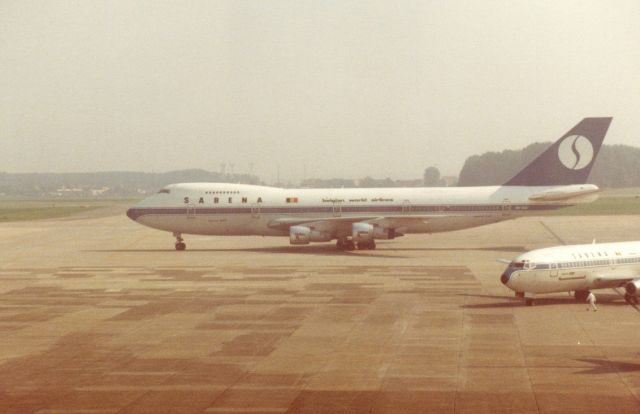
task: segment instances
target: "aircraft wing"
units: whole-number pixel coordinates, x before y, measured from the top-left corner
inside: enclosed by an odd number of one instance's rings
[[[401,215],[381,216],[348,216],[317,218],[279,218],[271,221],[268,226],[276,229],[287,230],[292,226],[302,225],[327,232],[334,233],[341,231],[350,231],[350,226],[354,223],[363,222],[368,223],[382,227],[398,229],[401,233],[403,228],[419,225],[425,225],[431,222],[439,220],[448,219],[452,217],[470,217],[469,215],[461,214],[416,215],[406,214]]]
[[[592,283],[595,288],[607,288],[620,287],[633,280],[640,278],[640,274],[636,271],[629,269],[619,268],[615,270],[608,270],[598,274],[593,278]]]
[[[406,214],[402,215],[398,215],[379,217],[366,222],[383,227],[396,228],[432,223],[442,220],[447,220],[453,217],[487,217],[487,215],[481,215],[473,216],[466,214],[444,214],[422,215],[415,215]]]
[[[375,217],[367,216],[363,216],[361,217],[334,217],[312,218],[279,218],[269,222],[269,227],[273,228],[273,229],[286,230],[293,226],[305,226],[319,230],[325,231],[331,233],[335,233],[339,230],[347,229],[354,223],[375,219]]]
[[[529,196],[529,200],[534,201],[571,201],[575,199],[583,198],[589,196],[593,196],[601,190],[596,185],[574,185],[572,186],[566,186],[547,191]],[[595,200],[596,196],[592,198]]]

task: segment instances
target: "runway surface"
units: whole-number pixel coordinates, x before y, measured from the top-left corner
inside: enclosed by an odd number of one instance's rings
[[[287,238],[186,236],[187,252],[174,252],[172,235],[135,225],[122,214],[115,216],[0,224],[0,394],[0,413],[370,413],[640,413],[640,314],[611,289],[598,293],[599,313],[589,312],[565,293],[540,297],[535,307],[526,307],[498,282],[503,266],[496,258],[511,258],[527,250],[564,243],[640,239],[640,216],[529,218],[447,234],[409,236],[378,244],[376,251],[337,252],[332,244],[289,247]]]

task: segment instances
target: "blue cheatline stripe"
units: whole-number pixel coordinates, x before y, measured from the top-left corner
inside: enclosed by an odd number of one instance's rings
[[[502,212],[504,206],[500,204],[486,204],[484,205],[412,205],[408,208],[402,205],[394,206],[343,206],[335,209],[331,206],[270,207],[261,207],[257,209],[250,206],[242,207],[197,207],[163,208],[132,208],[127,211],[127,215],[134,220],[145,215],[186,215],[188,210],[198,215],[235,214],[294,214],[325,213],[331,215],[335,212],[348,213],[381,214],[396,213],[412,214],[417,213],[435,213],[456,212],[463,213]],[[514,212],[527,211],[542,211],[553,210],[571,206],[566,204],[543,205],[539,204],[510,204],[508,211]]]

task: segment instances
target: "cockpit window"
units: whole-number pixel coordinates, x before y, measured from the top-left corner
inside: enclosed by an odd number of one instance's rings
[[[510,267],[517,268],[515,269],[520,269],[524,268],[524,262],[511,262]]]
[[[539,263],[531,262],[527,260],[522,261],[513,261],[509,264],[508,268],[512,271],[519,270],[519,269],[530,270],[539,269],[537,270],[544,269],[549,269],[550,265],[547,263]]]
[[[170,192],[170,190],[165,188],[166,189],[160,189],[162,190],[158,191],[158,194],[162,194],[164,193],[169,194]]]

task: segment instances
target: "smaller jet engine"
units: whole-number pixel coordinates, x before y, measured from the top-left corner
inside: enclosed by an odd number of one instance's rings
[[[625,286],[626,293],[631,296],[639,296],[640,294],[640,279],[636,279],[627,283]]]

